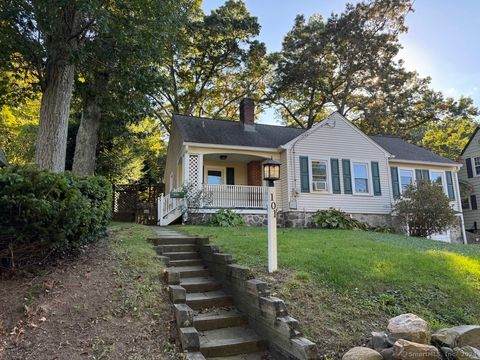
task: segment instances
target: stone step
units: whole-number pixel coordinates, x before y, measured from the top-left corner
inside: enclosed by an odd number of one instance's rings
[[[169,245],[188,244],[196,244],[196,242],[197,238],[193,237],[186,237],[188,236],[183,237],[176,235],[167,235],[169,236],[164,236],[156,238],[149,238],[148,241],[149,241],[155,245]]]
[[[187,260],[170,260],[169,263],[170,266],[180,267],[183,266],[190,266],[203,265],[203,263],[201,259],[191,259]]]
[[[198,250],[198,245],[194,244],[170,244],[166,245],[158,245],[162,253],[179,252],[197,252]]]
[[[213,291],[198,293],[186,293],[186,302],[191,308],[195,310],[199,310],[209,308],[216,308],[229,307],[233,305],[231,296],[227,295],[223,291],[219,290],[217,291]]]
[[[237,326],[239,327],[234,327],[211,330],[199,332],[200,338],[200,352],[206,357],[217,357],[238,355],[242,354],[257,353],[266,349],[267,343],[264,339],[260,338],[253,330],[245,326]]]
[[[220,290],[222,287],[221,283],[217,281],[211,277],[189,277],[185,278],[181,278],[180,285],[189,293],[207,292],[210,291]]]
[[[200,265],[195,265],[197,266],[188,266],[170,267],[167,269],[172,269],[180,273],[180,277],[182,278],[201,277],[205,277],[209,276],[209,272],[208,271],[204,266]]]
[[[194,317],[194,327],[199,331],[209,330],[246,325],[247,323],[247,317],[243,315],[236,310],[232,309],[230,310],[216,310],[211,312],[198,314]]]
[[[197,252],[166,252],[162,255],[169,257],[171,261],[172,260],[186,260],[201,259],[200,254]]]

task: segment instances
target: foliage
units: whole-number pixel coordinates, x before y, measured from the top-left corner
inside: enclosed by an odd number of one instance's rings
[[[87,243],[94,241],[104,234],[110,217],[111,207],[111,184],[103,177],[76,177],[70,173],[56,174],[39,170],[34,167],[7,167],[0,170],[0,256],[1,266],[13,268],[28,264],[34,261],[43,261],[49,257],[72,251]]]
[[[427,237],[435,233],[439,233],[447,230],[450,226],[454,225],[457,218],[454,211],[450,206],[448,197],[444,193],[442,187],[429,181],[421,181],[416,184],[408,187],[399,201],[394,206],[394,211],[401,223],[407,225],[410,236],[418,236]]]
[[[188,183],[183,185],[181,191],[184,195],[184,200],[182,207],[182,213],[187,213],[187,211],[194,212],[198,211],[201,207],[209,206],[213,200],[213,196],[211,192],[206,191],[202,188],[197,188],[199,187],[192,183]]]
[[[230,209],[221,209],[214,213],[211,218],[209,224],[213,226],[226,227],[230,227],[239,226],[245,224],[240,214],[236,213]]]
[[[265,55],[266,51],[265,45],[254,40],[260,29],[257,18],[250,15],[243,1],[229,0],[207,15],[199,8],[191,14],[190,20],[183,29],[183,37],[171,47],[168,61],[158,62],[159,71],[167,76],[166,82],[151,97],[156,108],[155,115],[169,132],[172,113],[190,115],[230,118],[237,118],[238,102],[247,95],[259,100],[267,85],[268,65]]]
[[[353,219],[350,215],[340,210],[332,208],[328,210],[318,210],[312,218],[313,222],[317,224],[320,228],[331,229],[344,229],[348,230],[357,229],[363,229],[363,224],[357,220]]]

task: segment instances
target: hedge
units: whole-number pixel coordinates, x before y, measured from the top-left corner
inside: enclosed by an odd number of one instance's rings
[[[47,259],[71,252],[86,244],[94,241],[105,234],[107,225],[111,215],[111,185],[104,177],[78,177],[69,172],[57,174],[29,167],[9,167],[0,169],[0,266],[4,269],[18,268],[33,263],[42,262]]]

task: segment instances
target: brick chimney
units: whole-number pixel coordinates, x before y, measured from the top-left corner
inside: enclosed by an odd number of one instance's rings
[[[246,131],[255,131],[255,105],[253,99],[249,98],[244,98],[240,103],[240,119],[241,123],[243,123],[245,132]]]

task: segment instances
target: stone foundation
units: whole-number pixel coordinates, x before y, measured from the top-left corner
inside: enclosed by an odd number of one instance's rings
[[[291,211],[286,211],[288,212],[283,212],[281,217],[279,215],[279,221],[282,217],[282,222],[284,227],[300,228],[303,227],[316,227],[316,224],[312,220],[312,218],[315,214],[315,212]],[[391,215],[387,214],[350,214],[352,218],[375,227],[386,226],[392,226],[392,222]]]
[[[254,214],[242,213],[241,216],[244,222],[248,226],[267,226],[267,214]],[[213,213],[189,213],[187,223],[191,225],[203,225],[209,223]]]

